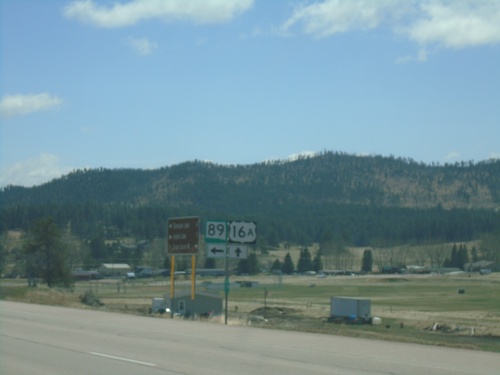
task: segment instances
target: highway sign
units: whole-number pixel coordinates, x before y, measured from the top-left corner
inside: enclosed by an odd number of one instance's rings
[[[205,242],[227,242],[227,221],[220,221],[212,220],[206,222],[205,231]]]
[[[237,243],[252,244],[256,242],[257,235],[256,228],[256,222],[233,221],[229,223],[229,243]]]
[[[209,258],[224,258],[226,254],[226,245],[224,244],[207,243],[206,247],[207,251],[206,255],[208,259]]]
[[[182,218],[173,218],[168,220],[168,249],[167,251],[169,255],[185,255],[189,254],[193,255],[198,252],[199,228],[199,217],[184,217]]]
[[[230,258],[247,259],[248,253],[248,246],[244,245],[243,245],[234,244],[229,246],[229,256]]]

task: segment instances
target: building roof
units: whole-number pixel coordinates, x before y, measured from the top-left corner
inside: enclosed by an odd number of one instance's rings
[[[131,268],[128,264],[118,263],[110,264],[112,263],[106,263],[101,265],[101,267],[109,269],[116,269],[114,270],[123,269],[131,269]]]
[[[464,266],[464,268],[481,268],[486,268],[491,266],[495,264],[493,261],[483,260],[478,261],[473,263],[466,263]]]

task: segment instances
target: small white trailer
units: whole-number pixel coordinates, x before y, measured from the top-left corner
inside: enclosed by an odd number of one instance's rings
[[[371,316],[371,300],[367,299],[360,298],[346,297],[331,297],[331,306],[330,315],[336,317],[346,317],[361,318],[366,319]]]

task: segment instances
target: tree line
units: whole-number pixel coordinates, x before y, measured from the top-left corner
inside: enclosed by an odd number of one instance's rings
[[[248,215],[236,215],[228,211],[200,211],[193,209],[182,210],[168,207],[154,206],[131,207],[126,205],[103,205],[92,203],[86,203],[79,205],[42,205],[9,207],[0,209],[0,233],[9,230],[29,230],[37,218],[51,216],[58,226],[68,228],[73,235],[86,239],[102,236],[108,240],[130,237],[146,240],[165,237],[167,232],[167,222],[170,217],[199,216],[204,220],[215,218],[224,218],[228,220],[249,220],[258,222],[259,231],[258,244],[262,247],[275,247],[282,242],[287,242],[308,245],[321,242],[325,233],[352,246],[368,246],[379,240],[394,244],[403,243],[423,243],[431,241],[464,242],[473,240],[484,234],[493,233],[500,230],[500,212],[489,210],[457,209],[445,210],[439,207],[430,209],[396,208],[388,207],[331,204],[316,207],[312,204],[308,207],[282,207],[275,210],[264,210]]]
[[[59,228],[52,218],[46,217],[37,220],[26,234],[21,248],[8,254],[5,247],[0,242],[0,274],[9,261],[15,260],[15,271],[27,277],[30,285],[36,285],[37,280],[43,281],[50,287],[56,286],[71,287],[73,281],[71,273],[75,268],[96,269],[103,263],[127,263],[134,267],[144,265],[170,270],[170,259],[165,253],[165,242],[153,247],[148,241],[140,241],[132,245],[116,241],[108,243],[102,235],[82,242],[67,236],[67,230]],[[479,249],[473,246],[470,250],[466,244],[454,244],[451,248],[444,243],[432,244],[418,247],[418,251],[407,244],[395,246],[378,246],[364,250],[360,268],[361,272],[373,272],[375,265],[379,272],[398,272],[412,262],[418,266],[427,266],[433,268],[456,268],[468,271],[467,264],[481,260],[500,262],[500,231],[482,238]],[[319,247],[313,254],[306,245],[301,248],[297,265],[293,261],[289,251],[283,259],[276,259],[266,271],[288,275],[296,273],[302,274],[312,271],[316,273],[327,270],[339,270],[350,271],[359,270],[352,252],[346,245],[327,233],[323,237]],[[254,275],[261,273],[263,268],[256,251],[251,251],[247,259],[240,260],[235,270],[238,274]],[[186,270],[191,266],[186,257],[178,257],[176,270]],[[204,258],[204,268],[218,268],[214,258]],[[147,252],[148,259],[144,258]]]

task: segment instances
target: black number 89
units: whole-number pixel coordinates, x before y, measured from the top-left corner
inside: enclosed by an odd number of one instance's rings
[[[225,225],[222,223],[216,224],[214,223],[210,223],[208,226],[207,230],[207,234],[212,237],[217,236],[217,237],[221,237],[224,235],[225,231]]]

